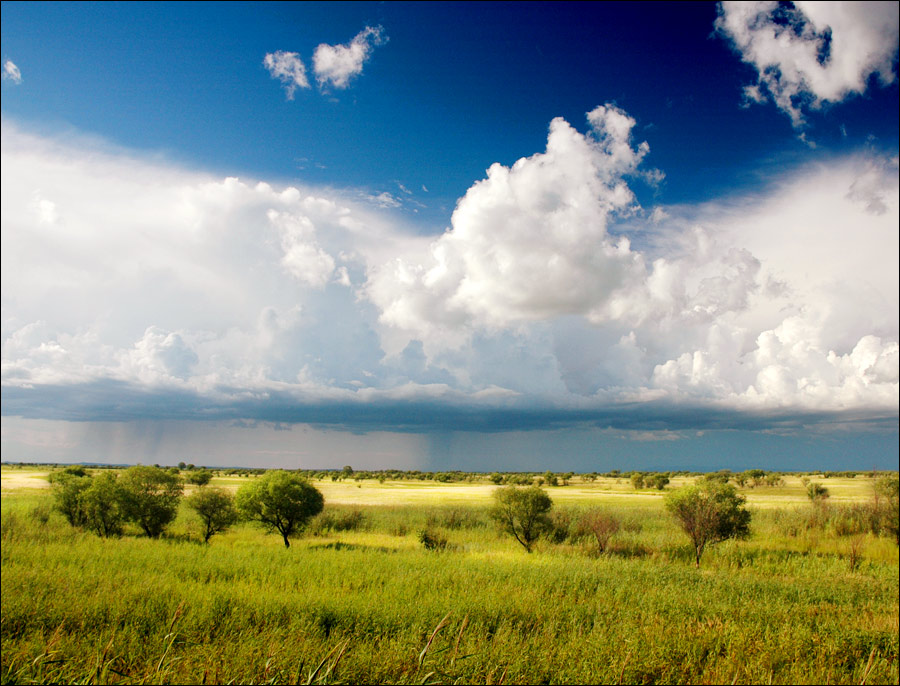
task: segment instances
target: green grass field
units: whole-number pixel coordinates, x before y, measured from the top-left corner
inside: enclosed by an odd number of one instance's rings
[[[487,515],[494,486],[486,483],[316,481],[326,499],[326,515],[355,521],[352,529],[336,532],[316,523],[290,547],[250,524],[242,524],[202,545],[198,524],[184,507],[164,539],[150,540],[131,529],[120,539],[104,539],[73,529],[52,508],[52,498],[41,470],[4,468],[2,472],[2,681],[15,683],[898,683],[898,551],[894,539],[870,534],[843,535],[830,524],[814,521],[801,479],[788,476],[785,486],[745,490],[753,516],[751,539],[723,542],[706,553],[701,570],[694,568],[687,540],[664,509],[661,492],[634,490],[625,478],[547,488],[556,509],[574,515],[581,509],[598,506],[618,515],[624,524],[609,553],[598,556],[587,542],[540,542],[532,555],[494,529]],[[872,479],[825,479],[833,510],[872,498]],[[424,550],[417,536],[426,527],[449,542],[443,551]],[[247,478],[218,476],[213,484],[237,489]]]

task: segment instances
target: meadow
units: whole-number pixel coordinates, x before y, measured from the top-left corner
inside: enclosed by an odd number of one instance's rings
[[[327,506],[290,548],[250,523],[239,524],[203,545],[195,516],[184,507],[164,538],[151,540],[130,529],[120,538],[105,539],[72,528],[54,509],[44,470],[2,467],[2,683],[11,683],[675,683],[898,683],[898,549],[894,538],[848,531],[837,514],[873,498],[871,477],[819,479],[832,495],[824,510],[811,506],[799,476],[785,476],[784,485],[743,489],[753,515],[750,539],[725,541],[708,550],[697,570],[687,539],[664,508],[660,490],[635,490],[628,479],[602,478],[546,488],[561,526],[589,507],[602,507],[623,522],[608,552],[599,555],[589,541],[560,537],[541,540],[532,555],[494,527],[487,514],[496,486],[487,480],[468,482],[317,480]],[[212,484],[235,489],[253,477],[218,475]],[[446,544],[427,550],[419,540],[425,530]],[[694,480],[690,477],[673,477],[667,491]]]

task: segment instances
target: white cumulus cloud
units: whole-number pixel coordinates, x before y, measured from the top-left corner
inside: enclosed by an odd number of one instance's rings
[[[316,49],[313,55],[313,67],[319,86],[323,87],[329,84],[338,89],[344,89],[348,87],[351,79],[362,72],[364,63],[370,58],[373,48],[387,41],[381,26],[373,27],[367,26],[348,43],[337,45],[320,44]]]
[[[2,76],[3,80],[9,80],[17,85],[22,83],[22,77],[21,72],[17,65],[10,60],[6,60],[3,65]]]
[[[263,63],[265,67],[270,73],[272,77],[280,80],[285,88],[287,99],[292,101],[297,88],[310,88],[306,73],[306,68],[298,53],[281,51],[266,54]]]
[[[826,103],[835,103],[866,90],[868,78],[874,73],[884,85],[892,83],[896,77],[892,69],[892,61],[898,50],[898,14],[896,2],[794,2],[792,7],[774,1],[744,2],[721,2],[716,28],[731,41],[743,60],[758,70],[758,81],[744,89],[748,101],[763,102],[770,97],[779,108],[790,116],[795,127],[805,124],[804,110],[819,108]]]

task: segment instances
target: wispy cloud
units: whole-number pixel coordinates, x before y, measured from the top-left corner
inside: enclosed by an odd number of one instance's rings
[[[344,89],[348,87],[351,79],[362,73],[364,63],[370,58],[373,48],[384,43],[388,40],[381,26],[373,27],[366,27],[347,44],[336,45],[320,44],[316,49],[313,56],[313,68],[320,88],[330,85],[338,89]]]
[[[266,54],[263,63],[265,67],[270,73],[272,77],[280,80],[285,88],[287,99],[292,101],[297,88],[310,88],[306,73],[306,68],[298,53],[294,52],[278,51]]]
[[[3,65],[2,79],[11,81],[17,85],[22,83],[22,77],[21,72],[17,65],[10,60],[6,60]]]
[[[789,115],[796,128],[805,125],[804,110],[819,108],[826,103],[834,103],[865,91],[870,75],[877,75],[884,85],[896,80],[891,63],[898,50],[898,15],[896,2],[794,2],[792,6],[772,1],[754,2],[720,2],[716,29],[731,41],[743,60],[758,70],[758,82],[745,88],[747,101],[759,103],[771,98],[779,108]]]

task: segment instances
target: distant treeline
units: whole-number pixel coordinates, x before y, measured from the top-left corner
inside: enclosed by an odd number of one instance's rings
[[[771,471],[760,469],[737,471],[724,469],[713,472],[682,470],[658,471],[613,469],[605,472],[499,471],[488,472],[455,470],[447,471],[395,470],[355,470],[350,465],[342,468],[293,470],[307,479],[322,481],[364,480],[391,481],[431,481],[444,483],[463,482],[490,482],[499,485],[531,485],[566,486],[574,482],[593,482],[600,478],[623,480],[630,480],[635,488],[663,488],[675,477],[702,478],[733,483],[741,487],[778,486],[784,485],[783,477],[849,478],[864,477],[875,478],[889,472],[885,470],[859,471]],[[196,466],[191,463],[180,462],[172,466],[152,465],[175,472],[191,472],[197,470],[207,470],[219,476],[259,476],[276,469],[241,467],[220,467]],[[3,462],[3,467],[36,467],[56,469],[73,465],[62,463],[39,463]],[[128,466],[82,462],[78,465],[94,469],[122,469]]]

